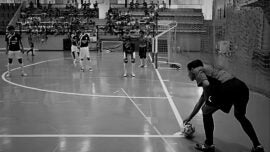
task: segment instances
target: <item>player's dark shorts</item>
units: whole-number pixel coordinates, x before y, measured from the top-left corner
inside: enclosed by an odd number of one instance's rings
[[[130,56],[132,60],[133,59],[135,58],[134,53],[134,51],[126,51],[124,52],[126,57]]]
[[[147,53],[146,47],[139,47],[139,57],[142,58],[146,58],[146,51]]]
[[[207,101],[206,104],[217,107],[226,113],[229,113],[232,106],[234,105],[234,111],[238,113],[244,114],[246,113],[246,109],[249,98],[249,90],[245,83],[240,80],[236,78],[233,78],[221,84],[221,86],[216,90],[218,90],[216,94],[211,98],[212,102]]]

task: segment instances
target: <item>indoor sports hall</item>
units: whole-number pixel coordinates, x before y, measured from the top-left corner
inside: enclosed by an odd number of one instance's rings
[[[196,81],[190,81],[187,64],[194,60],[199,59],[205,64],[224,69],[244,82],[249,87],[249,99],[246,111],[246,116],[250,121],[265,152],[270,152],[270,32],[270,4],[268,0],[137,0],[92,0],[84,1],[54,0],[50,1],[44,0],[31,1],[17,0],[0,0],[0,152],[200,152],[194,146],[205,141],[205,135],[202,110],[197,113],[190,122],[195,130],[191,137],[186,138],[184,130],[185,126],[183,121],[188,118],[203,92],[203,88],[197,86]],[[219,110],[213,114],[214,124],[214,144],[216,152],[250,152],[253,144],[235,117],[233,105],[229,115]],[[25,53],[12,54],[10,33],[11,25],[21,42]],[[130,47],[135,53],[135,58],[125,58],[125,50]],[[84,41],[86,35],[88,53],[91,57],[81,55]],[[146,47],[146,59],[142,60],[140,52],[143,43]],[[23,72],[21,68],[19,58],[23,60]],[[72,47],[76,45],[74,54]],[[122,75],[127,71],[127,76]],[[14,59],[11,64],[10,58]]]

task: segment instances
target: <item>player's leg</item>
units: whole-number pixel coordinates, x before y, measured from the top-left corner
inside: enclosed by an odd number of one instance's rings
[[[83,73],[85,69],[84,65],[83,61],[84,62],[85,53],[85,49],[83,48],[81,48],[80,51],[80,56],[79,57],[80,61],[79,61],[81,70]]]
[[[73,60],[73,64],[76,65],[76,46],[72,45],[71,48],[71,55]]]
[[[11,66],[13,61],[14,53],[13,51],[9,51],[8,54],[8,59],[7,70],[8,72],[6,76],[9,77],[11,76],[10,66]]]
[[[34,43],[32,43],[31,46],[31,53],[33,57],[34,55]]]
[[[124,52],[123,57],[123,61],[124,61],[123,65],[124,71],[123,77],[127,77],[127,71],[126,66],[128,62],[127,53]]]
[[[134,69],[135,65],[135,51],[130,55],[131,59],[131,76],[134,77],[135,77]]]
[[[142,53],[142,59],[143,67],[147,67],[146,62],[146,51],[147,53],[146,47],[142,47],[144,48],[141,50],[143,50]]]
[[[21,75],[23,76],[27,76],[27,75],[24,71],[23,60],[22,56],[22,52],[20,51],[16,51],[14,52],[15,54],[16,59],[17,58],[20,65],[21,71]]]
[[[87,46],[86,48],[86,58],[89,65],[87,66],[89,66],[88,70],[91,71],[92,71],[91,63],[90,56],[89,48]]]
[[[218,109],[218,108],[205,104],[202,108],[203,118],[203,122],[205,133],[206,139],[204,143],[205,144],[196,144],[195,148],[199,150],[204,151],[214,152],[215,150],[215,148],[213,144],[213,136],[214,128],[213,113],[215,113]]]
[[[139,51],[140,63],[139,67],[143,67],[144,63],[143,65],[143,48],[141,47],[139,47]]]
[[[239,86],[235,88],[238,88],[239,92],[237,93],[237,97],[234,106],[234,114],[235,118],[239,121],[243,129],[250,139],[252,141],[253,145],[252,152],[263,152],[264,150],[259,141],[254,128],[250,121],[249,121],[245,115],[246,113],[247,104],[249,99],[249,90],[244,83],[239,80],[234,81],[239,84],[234,84]]]

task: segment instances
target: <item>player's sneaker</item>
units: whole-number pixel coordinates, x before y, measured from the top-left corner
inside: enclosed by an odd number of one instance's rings
[[[21,73],[21,76],[27,76],[27,75],[23,70]]]
[[[264,152],[264,150],[263,146],[259,145],[260,146],[254,147],[250,150],[252,151],[250,152]]]
[[[135,77],[135,74],[133,73],[130,75],[133,77]]]
[[[145,66],[143,65],[139,65],[140,68],[143,68]]]
[[[11,73],[9,71],[6,75],[6,77],[11,77]]]
[[[196,144],[195,147],[195,149],[205,152],[215,152],[215,146],[213,145],[200,144]]]
[[[92,72],[94,70],[90,67],[88,70],[88,71]]]
[[[80,71],[83,72],[86,70],[83,68],[81,68]]]
[[[73,61],[74,66],[76,66],[76,62],[77,63],[75,59]]]
[[[147,65],[144,65],[144,68],[147,68]]]
[[[123,77],[127,77],[127,73],[125,73],[124,72]]]

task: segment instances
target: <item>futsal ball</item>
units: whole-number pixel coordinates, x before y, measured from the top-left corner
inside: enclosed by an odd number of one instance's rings
[[[192,137],[195,131],[195,127],[193,126],[191,125],[193,124],[187,123],[184,125],[183,131],[182,132],[185,137],[188,138]]]

